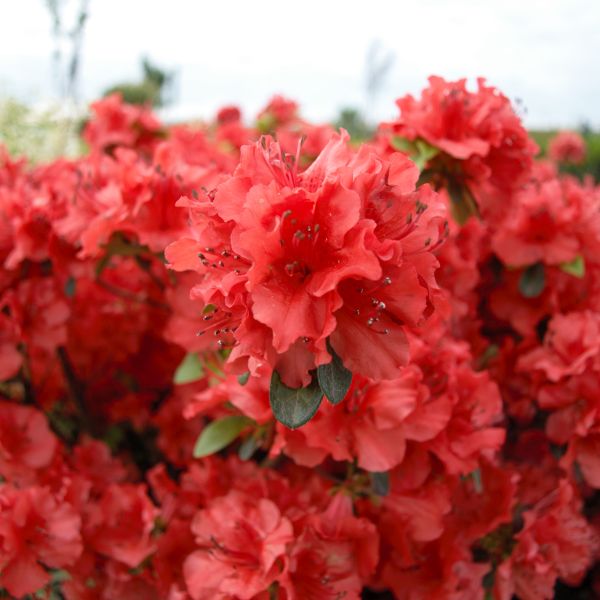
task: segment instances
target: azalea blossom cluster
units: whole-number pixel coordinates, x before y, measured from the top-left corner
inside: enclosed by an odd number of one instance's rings
[[[380,125],[370,140],[353,140],[346,131],[303,121],[296,103],[276,95],[249,126],[236,107],[224,107],[210,124],[165,126],[147,108],[125,105],[117,94],[96,102],[82,134],[90,150],[84,157],[33,166],[0,152],[0,596],[76,600],[346,600],[395,598],[401,600],[541,600],[577,594],[600,595],[600,364],[600,187],[559,173],[560,162],[578,160],[586,150],[574,134],[563,133],[543,160],[508,99],[481,79],[475,89],[433,76],[420,97],[399,98],[397,119]]]

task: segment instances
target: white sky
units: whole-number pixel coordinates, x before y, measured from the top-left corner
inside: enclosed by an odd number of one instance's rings
[[[161,66],[177,70],[177,106],[170,112],[187,117],[210,117],[221,104],[238,103],[249,117],[277,91],[300,101],[304,116],[317,121],[331,119],[343,105],[364,105],[364,64],[368,46],[375,39],[395,54],[395,61],[373,111],[373,117],[388,118],[396,114],[394,99],[408,92],[417,93],[426,83],[427,75],[438,74],[450,78],[484,76],[512,99],[521,98],[528,112],[523,116],[529,126],[578,126],[583,120],[600,127],[600,0],[307,0],[293,1],[251,0],[90,0],[90,14],[84,42],[81,87],[83,97],[91,100],[111,84],[138,78],[140,57],[145,54]],[[0,0],[0,95],[15,95],[33,102],[48,99],[54,92],[50,57],[53,46],[45,0]],[[63,0],[67,6],[76,6],[79,0]]]

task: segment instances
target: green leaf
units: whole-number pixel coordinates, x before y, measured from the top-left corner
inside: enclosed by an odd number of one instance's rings
[[[249,435],[246,439],[242,441],[238,450],[238,456],[242,461],[246,461],[250,459],[258,448],[260,441],[255,435]]]
[[[199,380],[203,375],[203,368],[197,353],[188,353],[178,367],[175,372],[173,380],[174,384],[178,385],[190,383]]]
[[[539,262],[524,270],[519,281],[519,292],[526,298],[535,298],[541,295],[545,287],[545,271],[543,263]]]
[[[480,356],[477,362],[477,370],[482,370],[487,368],[490,361],[496,357],[499,353],[499,346],[495,344],[490,344],[484,351]]]
[[[459,183],[455,181],[451,180],[448,184],[447,190],[451,200],[451,212],[454,219],[459,225],[464,225],[471,216],[479,217],[479,210],[476,202],[468,187],[463,183]]]
[[[64,291],[65,295],[69,298],[71,298],[75,295],[76,289],[76,281],[73,277],[69,277],[66,282],[64,287]]]
[[[241,375],[238,376],[238,381],[243,387],[248,381],[250,376],[250,372],[246,372]]]
[[[151,253],[147,245],[140,245],[136,240],[130,240],[127,236],[120,232],[114,232],[106,244],[104,245],[105,253],[96,266],[96,277],[100,276],[103,271],[108,265],[113,256],[139,256]]]
[[[211,422],[208,426],[204,428],[197,440],[193,452],[193,457],[198,458],[208,456],[217,452],[231,443],[252,421],[247,417],[239,415],[234,415]]]
[[[415,144],[417,152],[412,156],[413,160],[418,167],[420,171],[423,171],[428,161],[435,157],[440,152],[439,149],[432,146],[423,140],[418,139]]]
[[[580,278],[584,277],[585,273],[585,263],[584,259],[580,254],[576,258],[571,261],[560,264],[560,269],[564,272],[574,276]]]
[[[273,132],[277,125],[277,120],[275,116],[270,113],[266,113],[256,121],[256,126],[258,130],[261,134],[267,134]]]
[[[371,485],[374,493],[380,496],[386,496],[389,492],[390,485],[388,472],[371,472],[370,475],[371,481]]]
[[[435,157],[441,151],[420,138],[414,141],[413,141],[397,136],[393,136],[390,141],[391,144],[394,149],[408,155],[418,167],[420,171],[423,171],[428,161]]]
[[[474,489],[477,494],[483,493],[483,484],[481,475],[481,471],[478,467],[470,474],[472,478],[473,484]]]
[[[55,570],[51,570],[51,580],[53,584],[59,584],[68,581],[72,579],[70,574],[68,571],[60,569]]]
[[[274,415],[277,420],[289,428],[294,429],[303,425],[309,421],[315,414],[321,402],[323,394],[317,380],[314,377],[310,385],[304,388],[290,388],[283,383],[278,373],[274,371],[271,379],[270,390],[270,403]]]
[[[408,139],[397,136],[393,136],[390,141],[392,147],[396,150],[407,154],[411,154],[414,150],[414,146],[413,142],[409,141]]]
[[[332,359],[330,363],[319,366],[317,370],[317,377],[319,385],[329,402],[335,405],[343,400],[350,387],[352,379],[352,372],[345,367],[341,359],[327,341],[327,348],[332,357]]]

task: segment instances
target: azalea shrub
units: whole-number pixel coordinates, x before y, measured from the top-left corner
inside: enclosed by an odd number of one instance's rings
[[[384,600],[535,600],[600,596],[600,367],[600,187],[559,173],[561,161],[578,160],[586,150],[578,137],[564,133],[543,161],[507,97],[481,79],[474,88],[434,76],[420,96],[399,98],[397,118],[379,125],[373,138],[357,144],[345,131],[304,121],[295,102],[276,95],[249,126],[236,106],[224,107],[211,123],[165,127],[148,108],[125,104],[117,94],[95,103],[82,135],[89,149],[85,156],[32,166],[1,151],[0,164],[0,597],[78,600]]]

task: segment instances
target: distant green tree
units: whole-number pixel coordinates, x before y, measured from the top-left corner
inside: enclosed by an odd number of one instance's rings
[[[133,104],[150,104],[156,107],[163,106],[168,103],[168,92],[173,82],[174,73],[160,68],[154,64],[147,58],[142,58],[142,71],[143,77],[141,81],[137,82],[126,82],[117,84],[107,89],[104,93],[105,96],[117,92],[121,94],[126,102]]]
[[[375,130],[366,121],[361,112],[355,108],[348,107],[341,110],[334,124],[336,128],[343,128],[348,131],[353,142],[358,142],[371,138]]]

